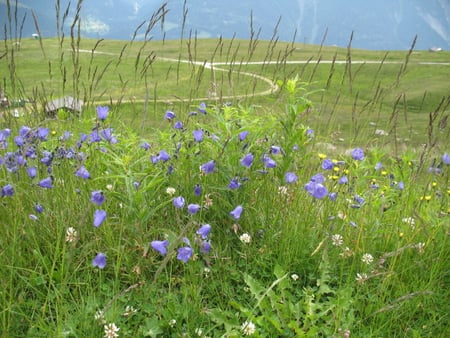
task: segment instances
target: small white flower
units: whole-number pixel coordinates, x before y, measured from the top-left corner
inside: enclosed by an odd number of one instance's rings
[[[203,275],[204,273],[205,277],[208,277],[211,270],[209,269],[211,268],[205,267],[203,270]]]
[[[347,216],[346,215],[343,211],[339,211],[337,215],[338,218],[343,220],[346,219]]]
[[[116,323],[109,323],[111,324],[104,325],[104,331],[105,333],[104,338],[115,338],[119,336],[117,332],[121,329],[114,324]]]
[[[407,224],[412,228],[414,228],[415,224],[415,219],[411,217],[407,217],[402,219],[402,222]]]
[[[353,251],[348,247],[345,247],[341,253],[340,252],[340,256],[345,258],[350,257],[353,255]]]
[[[416,244],[415,248],[418,250],[419,254],[422,254],[424,251],[425,243],[421,242],[417,244]]]
[[[341,336],[341,337],[345,338],[349,338],[350,336],[350,332],[351,334],[350,330],[346,329],[347,330],[342,330],[341,327],[338,331]]]
[[[106,187],[108,190],[112,191],[113,189],[113,185],[111,184],[107,184]]]
[[[254,334],[256,330],[255,324],[250,321],[245,321],[241,326],[241,330],[245,336],[249,336]]]
[[[288,191],[287,187],[285,186],[279,186],[278,189],[278,194],[283,195],[287,195]]]
[[[66,234],[65,241],[71,243],[72,243],[76,241],[78,237],[78,233],[76,229],[72,227],[70,227],[66,230]]]
[[[172,196],[173,195],[175,194],[176,190],[176,189],[172,187],[168,187],[166,190],[166,193]]]
[[[94,315],[94,319],[100,323],[101,324],[105,324],[106,322],[104,315],[104,312],[102,310],[98,310]]]
[[[124,313],[123,316],[128,317],[129,317],[137,312],[137,309],[136,309],[132,306],[127,305]]]
[[[212,206],[213,205],[213,201],[211,197],[210,198],[210,194],[206,194],[204,200],[203,206],[206,208],[208,208]]]
[[[246,243],[247,243],[247,244],[251,242],[251,236],[247,233],[242,234],[239,238],[242,241],[240,242]]]
[[[296,281],[300,278],[299,277],[298,275],[294,273],[294,274],[291,275],[291,279],[294,281]]]
[[[335,234],[331,236],[332,244],[335,246],[341,246],[343,243],[343,236],[342,236],[339,234]]]
[[[200,328],[196,328],[195,331],[194,331],[197,336],[202,337],[203,335],[203,330]]]
[[[176,324],[176,320],[175,319],[171,319],[169,322],[169,326],[172,328],[174,328]]]
[[[372,263],[373,261],[373,256],[371,254],[367,253],[366,253],[362,256],[361,261],[364,263],[368,265]]]
[[[365,273],[357,273],[356,276],[356,281],[360,284],[364,283],[368,278],[368,275]]]

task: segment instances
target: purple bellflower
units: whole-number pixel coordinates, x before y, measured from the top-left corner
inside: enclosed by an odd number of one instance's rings
[[[241,214],[243,210],[243,207],[240,205],[239,205],[229,213],[230,216],[237,220],[240,219]]]
[[[84,179],[88,179],[90,178],[90,174],[88,170],[83,166],[81,166],[75,173],[76,176]]]
[[[14,189],[12,185],[10,184],[8,184],[3,187],[2,186],[1,193],[1,197],[7,196],[9,197],[13,196],[14,192]]]
[[[240,160],[240,164],[245,167],[249,168],[252,165],[254,158],[253,154],[249,153],[248,153]]]
[[[27,170],[26,170],[29,177],[32,178],[36,177],[37,173],[37,168],[35,167],[28,167]]]
[[[107,215],[106,211],[102,210],[95,210],[94,213],[94,217],[93,224],[95,227],[99,227],[105,220],[107,216]]]
[[[277,164],[276,163],[274,160],[267,155],[266,154],[263,158],[263,162],[265,167],[268,168],[275,168]]]
[[[173,111],[167,110],[164,116],[164,118],[170,121],[174,119],[176,115],[175,114]]]
[[[109,107],[107,106],[97,106],[96,110],[98,119],[102,121],[103,121],[107,118],[109,110]]]
[[[449,165],[450,165],[450,155],[448,153],[444,153],[442,157],[442,160],[444,164]]]
[[[285,175],[285,182],[289,184],[291,184],[297,181],[298,178],[296,174],[291,172],[287,172]]]
[[[102,205],[105,200],[105,197],[103,191],[99,190],[98,191],[94,191],[91,193],[91,197],[90,201],[99,206]]]
[[[197,142],[199,142],[203,141],[203,130],[199,129],[200,130],[194,130],[193,133],[194,140]]]
[[[362,148],[356,148],[351,151],[351,155],[354,160],[356,160],[360,161],[364,159],[365,158],[364,151],[363,152]]]
[[[185,204],[185,200],[182,196],[178,196],[173,199],[173,203],[176,208],[183,208]]]
[[[231,178],[230,184],[229,182],[228,188],[233,190],[234,189],[240,188],[241,184],[238,179],[239,178],[233,178],[232,180]]]
[[[203,114],[206,114],[207,112],[207,107],[205,102],[201,102],[198,107],[197,109],[198,111],[199,112]]]
[[[209,253],[211,249],[211,245],[209,241],[203,241],[200,246],[200,252],[204,254],[208,254]]]
[[[187,247],[182,247],[178,249],[177,259],[185,263],[189,262],[188,261],[191,257],[193,253],[193,249],[189,246],[185,246]]]
[[[327,170],[332,170],[334,166],[334,165],[331,159],[324,159],[322,163],[322,169]]]
[[[157,251],[163,256],[167,254],[167,248],[169,244],[168,240],[160,241],[161,240],[156,240],[151,242],[151,247],[155,250]]]
[[[240,141],[241,141],[245,140],[247,136],[250,133],[247,131],[243,131],[239,133],[238,136]]]
[[[197,184],[194,187],[194,194],[197,196],[201,196],[202,192],[202,190],[201,185]]]
[[[189,204],[187,208],[188,209],[188,213],[191,214],[195,214],[199,212],[201,208],[200,205],[196,204]]]
[[[103,253],[98,253],[94,259],[93,258],[92,265],[95,267],[97,267],[101,269],[104,269],[106,265],[106,255]]]
[[[215,166],[215,162],[216,161],[212,160],[201,165],[200,168],[201,172],[205,174],[209,174],[214,172]]]
[[[210,224],[204,224],[198,229],[196,233],[202,237],[202,239],[206,239],[208,236],[212,228]]]
[[[45,188],[49,188],[47,189],[53,188],[53,179],[52,177],[48,177],[46,178],[41,180],[38,184],[40,187]]]

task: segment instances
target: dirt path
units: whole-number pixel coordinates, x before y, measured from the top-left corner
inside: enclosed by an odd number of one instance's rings
[[[279,90],[278,85],[268,77],[253,73],[233,70],[232,73],[251,77],[267,83],[268,89],[262,91],[251,93],[237,95],[221,96],[198,97],[189,100],[201,101],[222,99],[220,100],[240,99],[248,97],[269,95]],[[219,66],[242,65],[238,63],[220,62],[204,62],[180,59],[161,57],[157,57],[156,60],[171,62],[190,64],[203,67],[212,71],[225,72],[229,72],[229,69],[218,67]],[[311,64],[345,64],[348,62],[344,60],[295,60],[291,61],[282,62],[290,65]],[[405,62],[397,61],[357,60],[351,60],[352,64],[402,64]],[[278,61],[256,61],[241,63],[245,66],[250,65],[275,65],[279,63]],[[418,62],[419,65],[439,65],[450,66],[450,62]],[[117,55],[112,53],[98,51],[94,51],[94,54]],[[151,101],[161,102],[165,102],[169,101],[168,97],[163,99],[156,99]],[[104,101],[94,101],[95,103],[100,104],[110,103],[111,101],[102,100]],[[80,48],[79,52],[88,53],[92,53],[92,50],[81,50]],[[146,101],[142,99],[140,100],[133,100],[133,102],[142,102]],[[186,101],[188,99],[180,99]]]

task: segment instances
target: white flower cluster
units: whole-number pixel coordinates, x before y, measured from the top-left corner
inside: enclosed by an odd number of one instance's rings
[[[241,330],[244,336],[250,336],[254,334],[256,330],[255,324],[250,321],[245,321],[241,326]]]

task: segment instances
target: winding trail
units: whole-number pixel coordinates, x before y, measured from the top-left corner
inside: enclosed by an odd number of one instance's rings
[[[267,83],[268,89],[258,92],[236,95],[203,97],[191,98],[189,101],[201,101],[223,99],[238,99],[256,96],[264,96],[272,94],[279,90],[279,86],[269,78],[255,73],[232,70],[232,73],[251,77]],[[190,64],[202,67],[211,71],[230,72],[229,69],[218,67],[219,66],[236,66],[259,65],[275,65],[281,63],[278,61],[258,61],[237,63],[223,62],[207,62],[161,57],[156,57],[156,60],[170,62]],[[343,60],[294,60],[290,61],[282,61],[283,64],[293,65],[316,64],[345,64],[349,61]],[[405,62],[399,61],[358,60],[352,60],[352,64],[402,64]],[[415,62],[414,64],[426,66],[450,66],[450,62]],[[78,52],[111,55],[117,55],[117,54],[105,52],[79,49]],[[152,100],[158,102],[166,102],[170,100],[167,98]],[[133,100],[133,102],[141,102],[146,101],[143,99]],[[96,103],[108,103],[111,101],[96,101]],[[188,99],[179,98],[180,100],[187,101]]]

